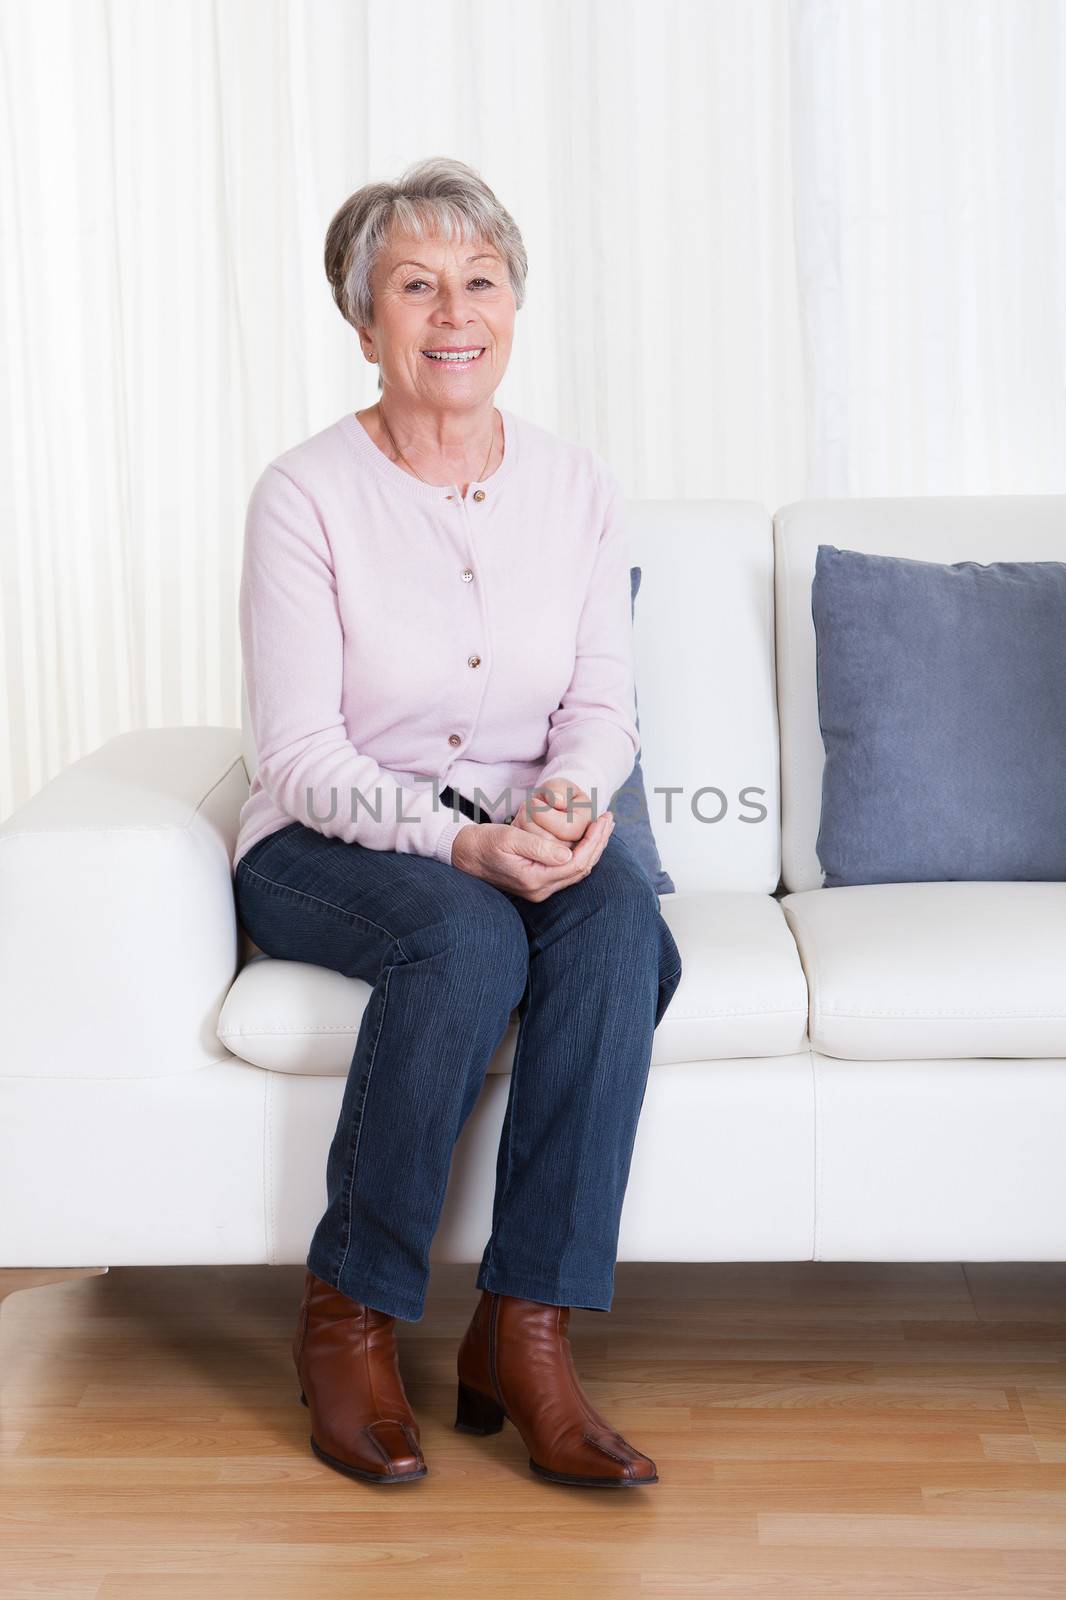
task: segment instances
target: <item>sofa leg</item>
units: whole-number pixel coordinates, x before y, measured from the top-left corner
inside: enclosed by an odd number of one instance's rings
[[[105,1274],[110,1270],[106,1265],[85,1267],[0,1268],[0,1310],[7,1296],[21,1289],[27,1289],[72,1279]]]

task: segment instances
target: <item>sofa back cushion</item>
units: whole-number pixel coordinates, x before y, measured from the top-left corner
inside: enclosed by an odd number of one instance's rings
[[[640,719],[641,759],[653,829],[662,859],[679,892],[700,889],[751,890],[773,894],[780,877],[778,742],[774,666],[772,523],[764,506],[746,501],[628,500],[625,508],[630,561],[643,570],[634,623],[634,660]],[[655,791],[668,786],[679,790],[668,813],[666,795]]]
[[[820,822],[825,752],[819,720],[814,622],[811,595],[818,545],[825,544],[860,552],[939,563],[1066,560],[1066,496],[952,496],[802,501],[780,509],[774,518],[778,706],[781,734],[782,836],[782,878],[789,892],[822,887],[824,876],[816,848]]]

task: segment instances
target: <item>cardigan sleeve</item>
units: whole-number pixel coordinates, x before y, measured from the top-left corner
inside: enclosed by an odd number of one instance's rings
[[[414,790],[386,776],[376,760],[354,748],[342,712],[343,631],[337,600],[337,585],[328,539],[309,497],[282,469],[271,463],[254,485],[247,509],[239,602],[240,633],[252,730],[258,757],[258,779],[276,805],[290,817],[324,834],[377,849],[430,856],[450,865],[453,838],[469,821],[434,799],[433,787]]]
[[[602,462],[602,510],[597,550],[579,620],[572,677],[558,708],[550,715],[546,762],[537,777],[538,784],[554,776],[568,776],[590,796],[593,816],[599,815],[630,776],[641,745],[637,726],[633,662],[631,589],[622,492],[615,473]]]

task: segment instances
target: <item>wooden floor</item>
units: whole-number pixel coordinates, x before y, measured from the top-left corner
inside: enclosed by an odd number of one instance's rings
[[[620,1265],[612,1313],[573,1310],[570,1337],[588,1396],[659,1467],[659,1485],[626,1491],[571,1488],[534,1479],[515,1428],[484,1439],[455,1432],[455,1350],[477,1297],[474,1267],[436,1266],[423,1320],[397,1324],[405,1385],[421,1426],[428,1478],[389,1488],[352,1482],[319,1463],[308,1448],[309,1414],[300,1404],[289,1348],[303,1275],[301,1268],[128,1268],[10,1295],[0,1314],[0,1595],[5,1600],[331,1600],[349,1596],[532,1597],[722,1596],[1020,1600],[1066,1596],[1066,1265],[828,1264]]]

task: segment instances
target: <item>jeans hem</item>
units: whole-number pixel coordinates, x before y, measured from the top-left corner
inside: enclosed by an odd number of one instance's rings
[[[332,1269],[328,1271],[320,1269],[309,1256],[306,1263],[309,1270],[352,1300],[365,1304],[386,1314],[408,1321],[419,1321],[424,1313],[424,1296],[413,1298],[382,1284],[375,1284],[372,1280],[361,1279],[353,1283],[351,1274],[346,1271],[344,1275],[346,1282],[337,1283],[337,1275]]]
[[[606,1298],[598,1291],[576,1286],[568,1287],[498,1271],[494,1268],[480,1270],[477,1276],[475,1287],[491,1292],[552,1304],[609,1312],[613,1296],[609,1292]]]

